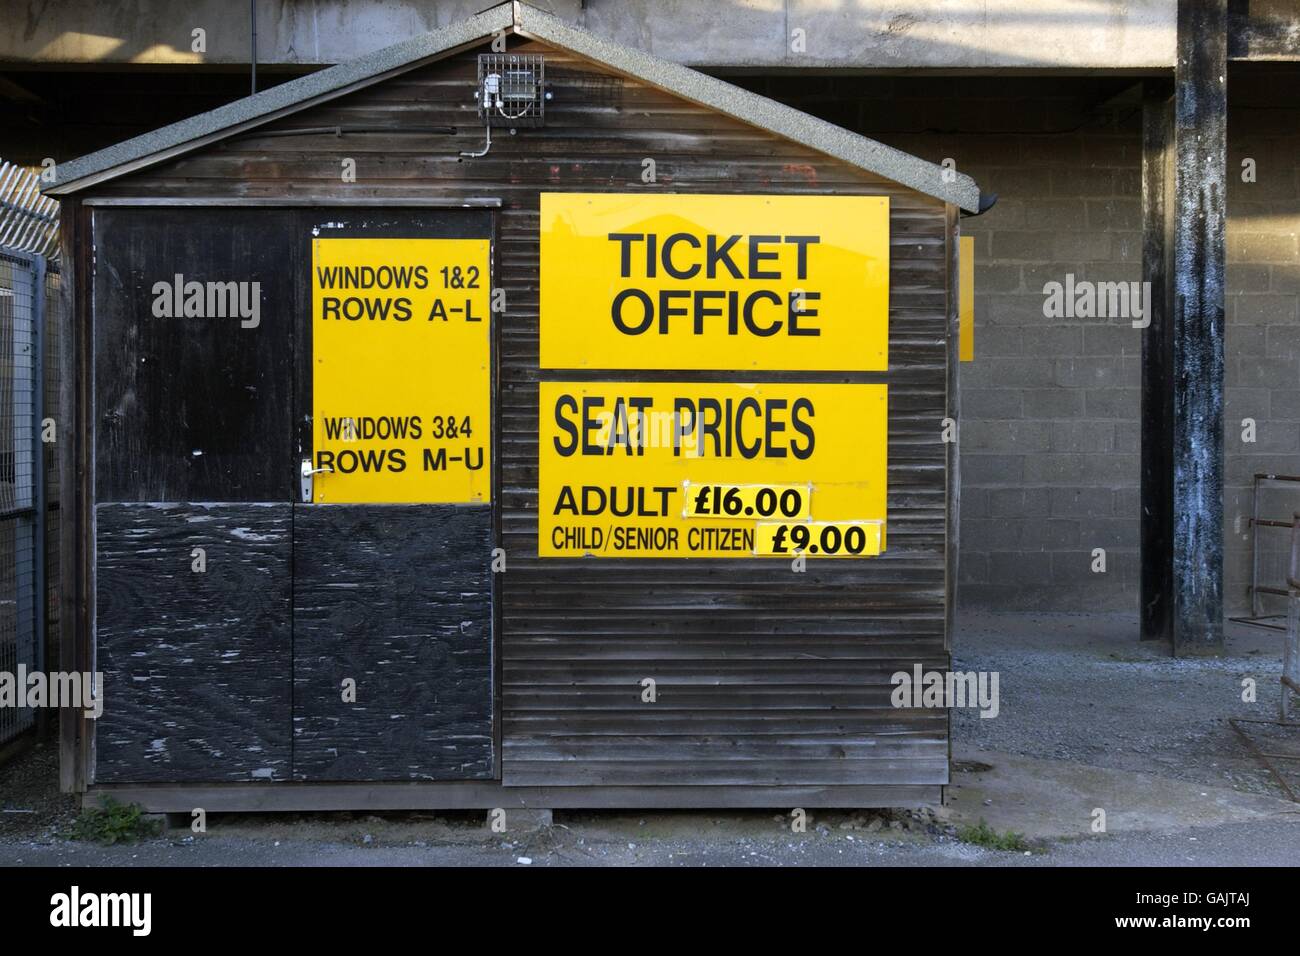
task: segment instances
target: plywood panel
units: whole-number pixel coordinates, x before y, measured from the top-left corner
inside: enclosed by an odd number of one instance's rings
[[[95,330],[96,496],[98,501],[291,501],[297,472],[290,445],[294,328],[302,308],[301,279],[307,269],[295,214],[276,210],[192,209],[103,209],[95,212],[94,326]],[[199,284],[203,289],[192,310],[181,298],[182,314],[176,314],[175,294],[154,290],[160,282],[169,289]],[[232,309],[227,282],[250,308],[243,314]]]
[[[103,504],[97,507],[97,669],[104,674],[104,711],[96,726],[97,782],[234,782],[290,779],[290,505]],[[206,570],[195,571],[198,548]]]
[[[294,778],[298,780],[444,780],[489,778],[493,770],[491,508],[475,506],[326,505],[297,507],[294,524]],[[343,684],[355,682],[355,702],[344,701]]]

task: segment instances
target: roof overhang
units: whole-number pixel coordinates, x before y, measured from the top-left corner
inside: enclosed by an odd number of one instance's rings
[[[980,189],[969,176],[941,167],[700,72],[592,34],[524,4],[517,2],[502,4],[448,26],[275,87],[55,167],[56,179],[43,190],[51,196],[67,195],[174,158],[312,106],[336,98],[481,43],[501,33],[514,33],[573,53],[619,73],[728,116],[802,144],[848,164],[899,183],[973,213],[980,212]]]

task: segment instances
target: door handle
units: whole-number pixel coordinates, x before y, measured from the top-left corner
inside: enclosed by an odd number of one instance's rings
[[[313,468],[310,459],[302,459],[300,472],[301,494],[302,503],[311,503],[313,499],[313,493],[314,475],[320,473],[332,473],[333,469],[329,467]]]

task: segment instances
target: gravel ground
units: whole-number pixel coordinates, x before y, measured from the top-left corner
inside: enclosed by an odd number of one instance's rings
[[[58,789],[58,757],[56,744],[52,741],[37,743],[31,750],[0,766],[0,844],[17,839],[47,839],[56,833],[65,832],[77,815],[77,801],[75,797],[61,794]]]
[[[1053,843],[1027,853],[984,849],[946,837],[879,839],[836,830],[812,831],[797,838],[761,828],[747,836],[720,835],[705,831],[689,835],[623,838],[585,834],[570,821],[548,832],[509,840],[417,841],[402,845],[326,842],[297,838],[278,841],[212,834],[207,837],[149,841],[129,846],[104,847],[60,841],[45,844],[0,842],[0,866],[411,866],[977,866],[1293,866],[1300,853],[1300,827],[1294,823],[1258,822],[1185,830],[1174,833],[1131,833]]]
[[[965,614],[953,645],[955,670],[999,671],[1001,709],[997,718],[983,719],[973,709],[953,711],[954,744],[1170,777],[1265,795],[1286,796],[1271,775],[1257,762],[1228,723],[1229,716],[1273,720],[1278,712],[1281,635],[1230,624],[1226,657],[1172,659],[1164,648],[1137,641],[1137,618],[1095,615]],[[1248,676],[1257,680],[1257,703],[1242,702],[1242,680]],[[1291,737],[1291,749],[1300,752],[1299,731]],[[1260,727],[1254,733],[1280,736],[1273,728]],[[1287,744],[1284,733],[1277,745]]]

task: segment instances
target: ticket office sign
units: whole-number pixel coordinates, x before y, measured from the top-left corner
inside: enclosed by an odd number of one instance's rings
[[[539,465],[539,555],[545,557],[674,558],[821,557],[861,557],[879,553],[885,546],[887,389],[881,384],[786,384],[587,382],[542,382],[540,388]]]
[[[540,360],[542,369],[771,370],[881,371],[888,369],[889,210],[888,197],[659,194],[655,195],[543,193],[540,202]]]
[[[491,388],[489,239],[319,238],[312,241],[312,355],[313,501],[317,503],[473,503],[491,501]]]

